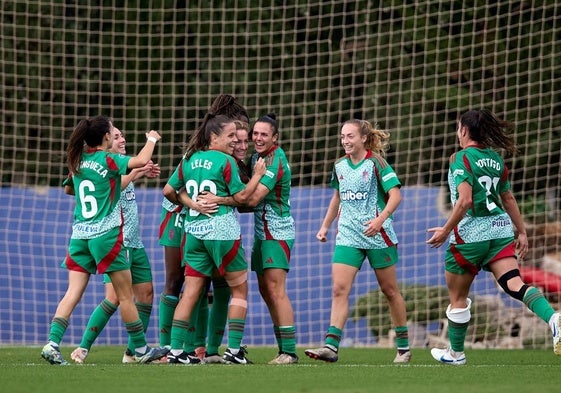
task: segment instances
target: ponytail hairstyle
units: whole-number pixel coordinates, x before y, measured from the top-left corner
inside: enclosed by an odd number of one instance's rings
[[[488,110],[484,109],[480,110],[471,110],[465,113],[461,116],[459,121],[460,125],[466,127],[468,131],[470,139],[480,144],[494,148],[503,149],[509,153],[516,153],[518,149],[511,133],[514,129],[514,124],[508,121],[499,119],[495,114]]]
[[[260,117],[255,121],[257,122],[255,123],[260,122],[266,123],[270,125],[273,131],[272,136],[279,135],[278,123],[276,119],[276,115],[273,113],[269,113],[265,115]],[[278,145],[278,137],[277,139],[274,143]]]
[[[227,94],[220,94],[214,98],[209,109],[209,113],[213,113],[215,115],[223,115],[229,118],[234,120],[238,120],[249,123],[249,116],[246,110],[237,100],[234,96]]]
[[[96,116],[81,120],[74,129],[69,139],[67,150],[67,165],[71,173],[79,173],[79,169],[82,158],[83,151],[85,146],[93,148],[103,144],[103,140],[106,134],[111,132],[112,126],[111,118],[104,116]]]
[[[232,123],[231,119],[223,115],[215,115],[207,112],[200,127],[191,138],[186,148],[185,159],[188,160],[195,152],[200,151],[208,150],[211,140],[211,135],[221,135],[222,132],[225,125]]]
[[[358,129],[361,136],[366,136],[366,140],[364,144],[365,149],[370,150],[384,157],[389,146],[389,141],[390,135],[388,131],[379,129],[377,124],[372,125],[371,123],[365,120],[353,119],[346,121],[343,125],[351,124],[357,126]]]

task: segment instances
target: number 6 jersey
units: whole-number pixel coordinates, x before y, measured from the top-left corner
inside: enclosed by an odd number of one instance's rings
[[[98,237],[110,230],[122,224],[122,215],[120,202],[121,190],[121,175],[126,174],[128,163],[131,157],[105,151],[89,149],[83,153],[79,173],[73,174],[72,180],[76,198],[76,205],[74,213],[74,222],[72,228],[72,239],[90,239]]]

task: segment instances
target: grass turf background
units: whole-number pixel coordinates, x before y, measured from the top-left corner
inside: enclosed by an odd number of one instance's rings
[[[312,360],[303,355],[303,348],[299,348],[300,361],[298,365],[274,366],[265,364],[275,356],[275,348],[249,348],[248,356],[255,364],[246,366],[232,365],[201,365],[193,366],[160,364],[140,365],[120,364],[123,348],[114,346],[94,346],[85,365],[51,366],[40,357],[41,347],[15,347],[0,347],[0,391],[8,393],[62,393],[165,392],[186,392],[190,393],[207,392],[233,393],[242,392],[307,392],[335,393],[340,392],[401,392],[426,393],[451,392],[458,393],[471,392],[557,392],[561,383],[561,358],[546,350],[468,350],[466,354],[468,363],[464,366],[441,365],[433,360],[428,349],[413,349],[413,362],[408,365],[395,365],[391,362],[396,352],[390,349],[366,348],[341,348],[339,362],[330,364]],[[73,347],[62,347],[62,353],[68,361]]]

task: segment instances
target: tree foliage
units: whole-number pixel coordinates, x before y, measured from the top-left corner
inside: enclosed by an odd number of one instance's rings
[[[454,123],[463,110],[486,107],[517,123],[516,137],[522,152],[510,161],[516,190],[531,192],[535,199],[553,187],[557,193],[561,144],[561,56],[557,56],[561,42],[557,1],[545,1],[536,6],[526,2],[473,1],[345,1],[313,2],[298,0],[276,2],[234,1],[151,0],[102,1],[94,7],[89,0],[24,2],[3,1],[1,7],[1,63],[3,184],[58,185],[64,173],[65,144],[71,129],[80,118],[103,112],[115,118],[127,135],[134,147],[143,142],[143,130],[160,129],[166,142],[158,152],[163,169],[173,169],[185,141],[198,125],[213,96],[226,92],[239,96],[254,117],[274,110],[281,120],[282,142],[292,164],[294,185],[326,185],[333,160],[343,153],[339,146],[338,125],[347,118],[364,118],[378,123],[393,134],[388,158],[405,184],[439,185],[444,183],[448,156],[456,149]]]

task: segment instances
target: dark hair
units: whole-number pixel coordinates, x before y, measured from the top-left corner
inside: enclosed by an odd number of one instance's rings
[[[108,117],[99,115],[94,117],[81,120],[74,129],[69,139],[67,151],[67,165],[71,173],[79,173],[79,168],[82,157],[84,146],[95,147],[102,144],[104,136],[111,131],[111,119]]]
[[[221,94],[215,97],[210,106],[208,112],[214,115],[224,115],[231,119],[236,120],[240,120],[245,122],[249,122],[249,116],[245,108],[238,102],[236,97],[228,94]]]
[[[210,113],[207,113],[200,127],[191,138],[186,148],[185,159],[189,159],[195,152],[208,149],[211,139],[211,134],[219,135],[221,134],[225,125],[234,121],[227,116],[221,115],[216,116]]]
[[[270,113],[260,117],[256,120],[256,124],[258,122],[262,122],[267,123],[272,126],[273,131],[273,135],[278,134],[279,134],[278,123],[276,119],[276,115],[274,113]]]
[[[509,132],[514,131],[514,123],[505,120],[501,120],[492,112],[483,108],[482,110],[471,110],[465,113],[461,116],[459,121],[461,125],[467,128],[470,138],[476,142],[490,147],[503,149],[510,153],[514,153],[518,150],[513,137]]]

